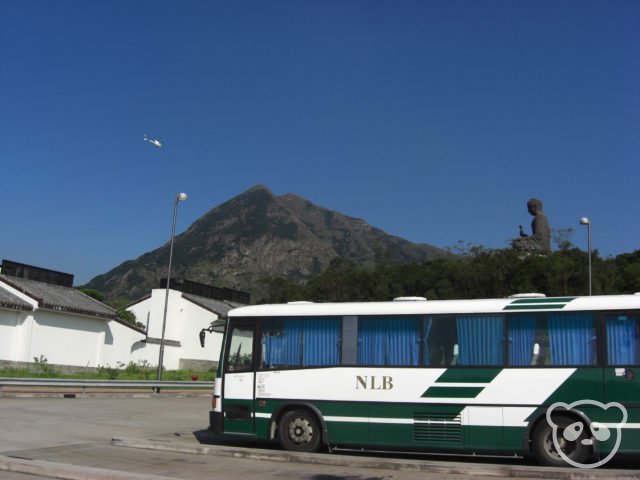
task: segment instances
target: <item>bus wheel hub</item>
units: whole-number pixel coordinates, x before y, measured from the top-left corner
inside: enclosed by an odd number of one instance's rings
[[[312,427],[309,422],[304,419],[298,418],[291,422],[289,428],[289,432],[291,440],[297,443],[308,443],[311,439],[313,435],[313,431]]]

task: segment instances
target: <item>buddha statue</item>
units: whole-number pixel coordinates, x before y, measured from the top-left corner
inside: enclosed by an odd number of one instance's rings
[[[519,226],[520,232],[520,237],[512,240],[512,247],[517,250],[532,252],[546,253],[551,251],[551,231],[548,220],[543,211],[542,202],[536,198],[532,198],[527,203],[528,212],[534,217],[532,223],[532,235],[529,235],[524,232],[522,225]]]

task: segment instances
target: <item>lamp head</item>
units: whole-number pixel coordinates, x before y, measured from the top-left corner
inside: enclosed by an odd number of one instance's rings
[[[582,217],[580,220],[580,224],[583,225],[590,225],[590,221],[589,218],[586,217]]]
[[[187,194],[185,193],[180,193],[176,196],[176,200],[181,201],[186,201],[187,199]]]

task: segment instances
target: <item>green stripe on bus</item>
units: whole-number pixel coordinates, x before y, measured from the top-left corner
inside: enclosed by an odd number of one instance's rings
[[[437,386],[432,386],[425,391],[421,397],[424,398],[475,398],[485,387],[459,387]]]
[[[505,306],[503,310],[534,310],[557,309],[562,309],[567,305],[563,303],[564,304],[555,304],[533,305],[534,304],[528,305],[511,305]]]
[[[577,297],[552,297],[548,298],[544,297],[546,298],[542,298],[522,299],[515,300],[510,304],[526,304],[547,303],[551,302],[558,303],[569,303]]]
[[[430,419],[433,420],[451,420],[456,419],[466,407],[466,405],[458,405],[454,404],[452,405],[440,406],[426,405],[416,410],[413,415],[415,422],[425,421]]]
[[[489,383],[495,379],[502,370],[501,368],[451,368],[447,370],[437,378],[436,383]]]

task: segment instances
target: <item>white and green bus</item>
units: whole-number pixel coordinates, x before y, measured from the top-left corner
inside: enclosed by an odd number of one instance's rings
[[[286,450],[311,452],[323,448],[353,448],[439,452],[534,455],[541,464],[555,465],[599,466],[588,459],[608,460],[615,453],[640,453],[640,295],[547,298],[536,293],[499,299],[428,301],[419,297],[405,297],[386,302],[332,303],[293,302],[281,305],[259,305],[236,308],[228,314],[210,415],[210,427],[217,434],[242,435],[259,439],[278,439]]]

